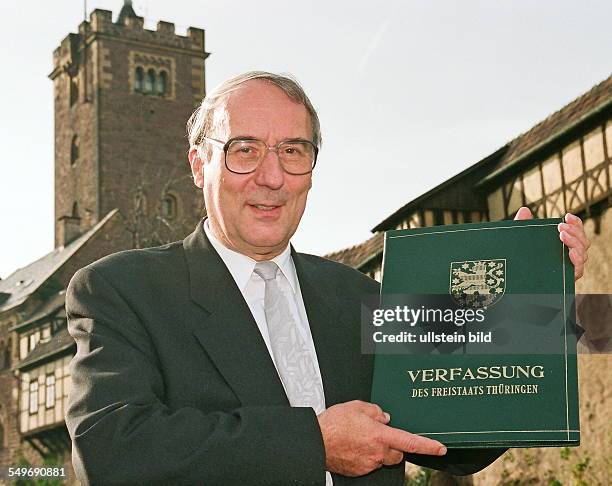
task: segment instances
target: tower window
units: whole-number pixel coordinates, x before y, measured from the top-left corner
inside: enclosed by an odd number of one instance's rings
[[[177,204],[176,199],[172,194],[167,194],[162,200],[161,205],[161,209],[162,217],[169,219],[174,219],[176,216],[177,208]]]
[[[79,157],[79,145],[78,136],[74,135],[71,142],[70,155],[70,162],[73,167],[76,163]]]
[[[144,92],[147,93],[153,93],[154,91],[155,84],[156,78],[155,72],[153,69],[149,69],[145,77],[144,84]]]
[[[78,76],[73,76],[71,77],[70,78],[69,84],[70,92],[70,106],[74,105],[78,100],[79,96]]]
[[[173,81],[176,75],[176,58],[173,56],[164,56],[155,54],[150,52],[130,51],[128,59],[128,73],[129,91],[134,94],[142,94],[162,98],[166,100],[171,101],[175,99],[174,85]]]
[[[156,94],[160,96],[162,96],[166,93],[167,85],[167,72],[165,71],[161,71],[158,78],[157,79],[156,90]]]
[[[144,79],[144,71],[142,67],[138,66],[135,71],[134,88],[135,92],[141,92],[143,91]]]

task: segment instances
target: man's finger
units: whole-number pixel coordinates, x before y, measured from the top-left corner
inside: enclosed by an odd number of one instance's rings
[[[517,212],[514,218],[514,220],[524,220],[533,219],[533,216],[529,208],[525,207],[521,207]]]
[[[583,225],[581,218],[571,213],[567,213],[564,218],[564,221],[569,224],[580,226],[582,227]]]
[[[577,250],[583,256],[586,252],[586,247],[583,241],[582,241],[576,236],[564,230],[559,235],[561,240],[568,248]]]
[[[588,249],[589,245],[589,241],[586,235],[582,226],[575,225],[567,223],[559,223],[558,228],[559,232],[565,231],[572,235],[580,240],[585,249]]]
[[[566,223],[574,227],[579,229],[580,233],[585,236],[584,237],[586,241],[586,249],[590,248],[591,244],[590,240],[586,236],[584,228],[583,221],[577,216],[570,213],[567,213],[564,219]]]
[[[426,454],[431,455],[442,455],[446,454],[446,447],[438,441],[414,434],[398,429],[390,427],[385,427],[382,438],[383,440],[390,448],[410,453]]]
[[[397,464],[404,460],[404,453],[398,450],[390,448],[385,454],[383,464],[389,466]]]
[[[583,276],[584,272],[584,262],[587,260],[575,250],[577,249],[570,249],[569,253],[569,257],[571,261],[574,266],[575,272],[575,280],[577,280]]]
[[[390,420],[390,415],[386,412],[382,412],[381,415],[378,416],[373,419],[384,424],[388,424]]]
[[[376,404],[371,403],[367,402],[363,402],[359,401],[359,409],[368,416],[373,419],[381,423],[386,424],[390,421],[390,415],[382,410],[381,407]]]

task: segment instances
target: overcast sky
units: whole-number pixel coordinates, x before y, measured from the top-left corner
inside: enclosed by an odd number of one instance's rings
[[[151,29],[159,19],[174,22],[180,34],[190,25],[206,29],[206,50],[212,53],[206,63],[208,90],[231,75],[253,69],[292,73],[300,80],[320,114],[324,140],[307,209],[294,243],[299,251],[327,253],[365,240],[371,228],[408,201],[479,160],[610,75],[612,43],[609,22],[612,17],[612,1],[382,1],[284,1],[134,0],[134,8]],[[0,2],[2,69],[0,80],[1,131],[0,205],[2,212],[0,230],[0,278],[53,250],[53,115],[52,82],[46,77],[52,68],[52,51],[69,32],[75,32],[83,16],[83,2],[76,0]],[[118,13],[123,0],[88,0],[86,9],[103,8]]]

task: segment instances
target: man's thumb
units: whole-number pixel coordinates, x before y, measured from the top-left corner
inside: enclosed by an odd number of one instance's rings
[[[533,219],[533,216],[529,208],[525,207],[521,207],[517,212],[515,216],[514,220],[524,220]]]

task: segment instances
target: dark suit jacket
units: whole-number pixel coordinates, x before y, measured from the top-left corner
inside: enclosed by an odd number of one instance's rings
[[[66,303],[70,333],[77,342],[77,352],[71,364],[72,383],[66,421],[73,443],[73,465],[82,484],[324,485],[325,454],[317,419],[311,408],[290,408],[281,383],[250,310],[225,265],[209,243],[200,222],[194,232],[183,241],[156,248],[121,252],[93,263],[76,273],[69,285]],[[372,359],[360,353],[360,296],[379,293],[378,283],[348,267],[314,256],[292,252],[321,370],[327,406],[356,399],[369,401]],[[440,458],[412,457],[413,461],[463,474],[478,470],[500,454],[496,451]],[[402,485],[403,464],[358,478],[334,477],[334,484]]]

